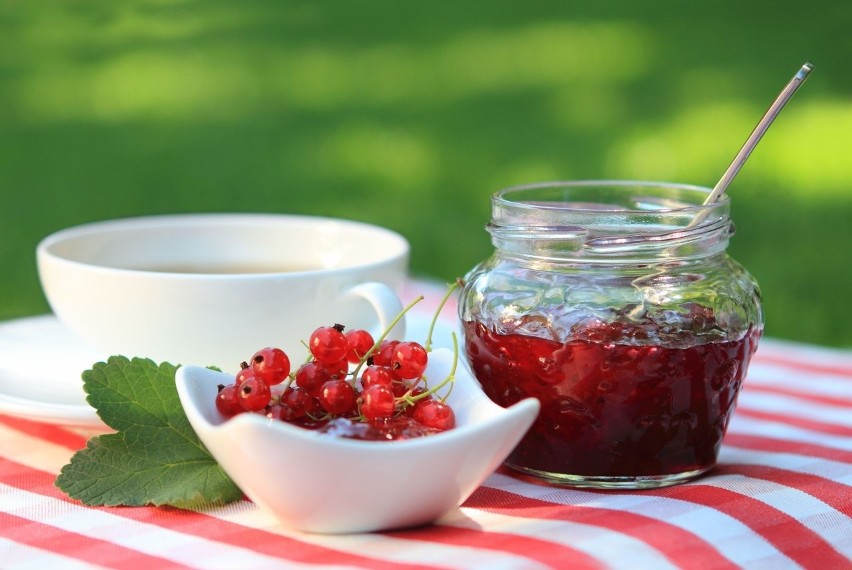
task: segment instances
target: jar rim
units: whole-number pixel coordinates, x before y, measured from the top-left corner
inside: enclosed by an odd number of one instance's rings
[[[723,194],[715,203],[707,204],[703,203],[713,190],[708,187],[682,183],[654,181],[610,179],[589,180],[552,181],[510,186],[502,189],[492,194],[492,200],[495,206],[571,212],[593,212],[597,213],[616,212],[626,213],[637,212],[645,213],[651,210],[662,213],[698,213],[720,207],[727,208],[730,202],[729,195]],[[565,201],[538,201],[532,202],[509,198],[509,194],[530,194],[537,190],[551,190],[594,189],[615,188],[619,189],[632,188],[653,189],[667,192],[680,191],[682,198],[689,194],[695,197],[694,203],[683,203],[676,205],[671,201],[668,205],[659,201],[654,208],[607,207],[606,203],[573,202]]]
[[[620,180],[578,180],[559,182],[548,182],[509,187],[493,195],[491,220],[487,226],[494,245],[504,253],[532,259],[595,262],[633,262],[715,255],[725,249],[734,230],[730,217],[730,200],[725,194],[716,202],[703,204],[712,189],[704,187],[679,183]]]

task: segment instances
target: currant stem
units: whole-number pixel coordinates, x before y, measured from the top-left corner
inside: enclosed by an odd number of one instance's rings
[[[439,399],[444,403],[451,393],[454,386],[455,376],[458,360],[458,342],[455,332],[451,332],[451,336],[453,345],[453,360],[451,368],[448,374],[440,383],[426,391],[415,396],[411,396],[411,391],[399,398],[405,401],[409,405],[434,394],[448,384],[450,384],[450,389]]]
[[[380,346],[390,332],[411,308],[424,299],[424,296],[421,294],[405,307],[400,312],[391,322],[378,339],[376,339],[372,347],[363,355],[354,371],[352,373],[353,383],[359,377],[359,373],[362,367],[372,355]]]
[[[424,345],[427,352],[431,351],[432,341],[432,337],[435,326],[442,310],[452,294],[461,284],[461,279],[457,278],[455,282],[448,286],[448,288],[444,296],[440,302],[433,316]]]

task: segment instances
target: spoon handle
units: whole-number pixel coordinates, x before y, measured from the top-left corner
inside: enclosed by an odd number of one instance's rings
[[[813,68],[812,63],[806,62],[782,90],[766,112],[740,150],[719,181],[708,196],[704,203],[706,205],[716,202],[723,194],[765,132],[783,107],[805,80]]]

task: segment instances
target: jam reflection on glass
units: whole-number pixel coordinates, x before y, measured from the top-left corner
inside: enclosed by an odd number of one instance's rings
[[[735,341],[717,337],[697,345],[693,332],[663,330],[651,320],[635,323],[595,321],[575,326],[566,343],[512,331],[512,326],[503,326],[499,333],[476,321],[464,322],[466,352],[474,372],[488,397],[505,407],[531,396],[540,400],[542,407],[538,419],[506,461],[509,466],[558,479],[563,475],[594,478],[660,477],[705,471],[713,467],[745,373],[761,332],[751,329]],[[709,310],[698,308],[702,329],[719,331]],[[680,343],[672,338],[678,334],[683,337]]]

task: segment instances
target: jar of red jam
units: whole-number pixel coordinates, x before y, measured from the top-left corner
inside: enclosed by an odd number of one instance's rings
[[[488,397],[504,407],[531,396],[541,400],[541,415],[506,461],[511,468],[554,482],[576,486],[606,488],[648,488],[670,485],[697,477],[713,468],[744,377],[764,327],[759,290],[754,278],[725,252],[734,230],[728,196],[704,206],[710,189],[686,185],[617,181],[583,181],[540,184],[506,189],[494,195],[489,230],[496,252],[466,275],[459,306],[467,360]]]

